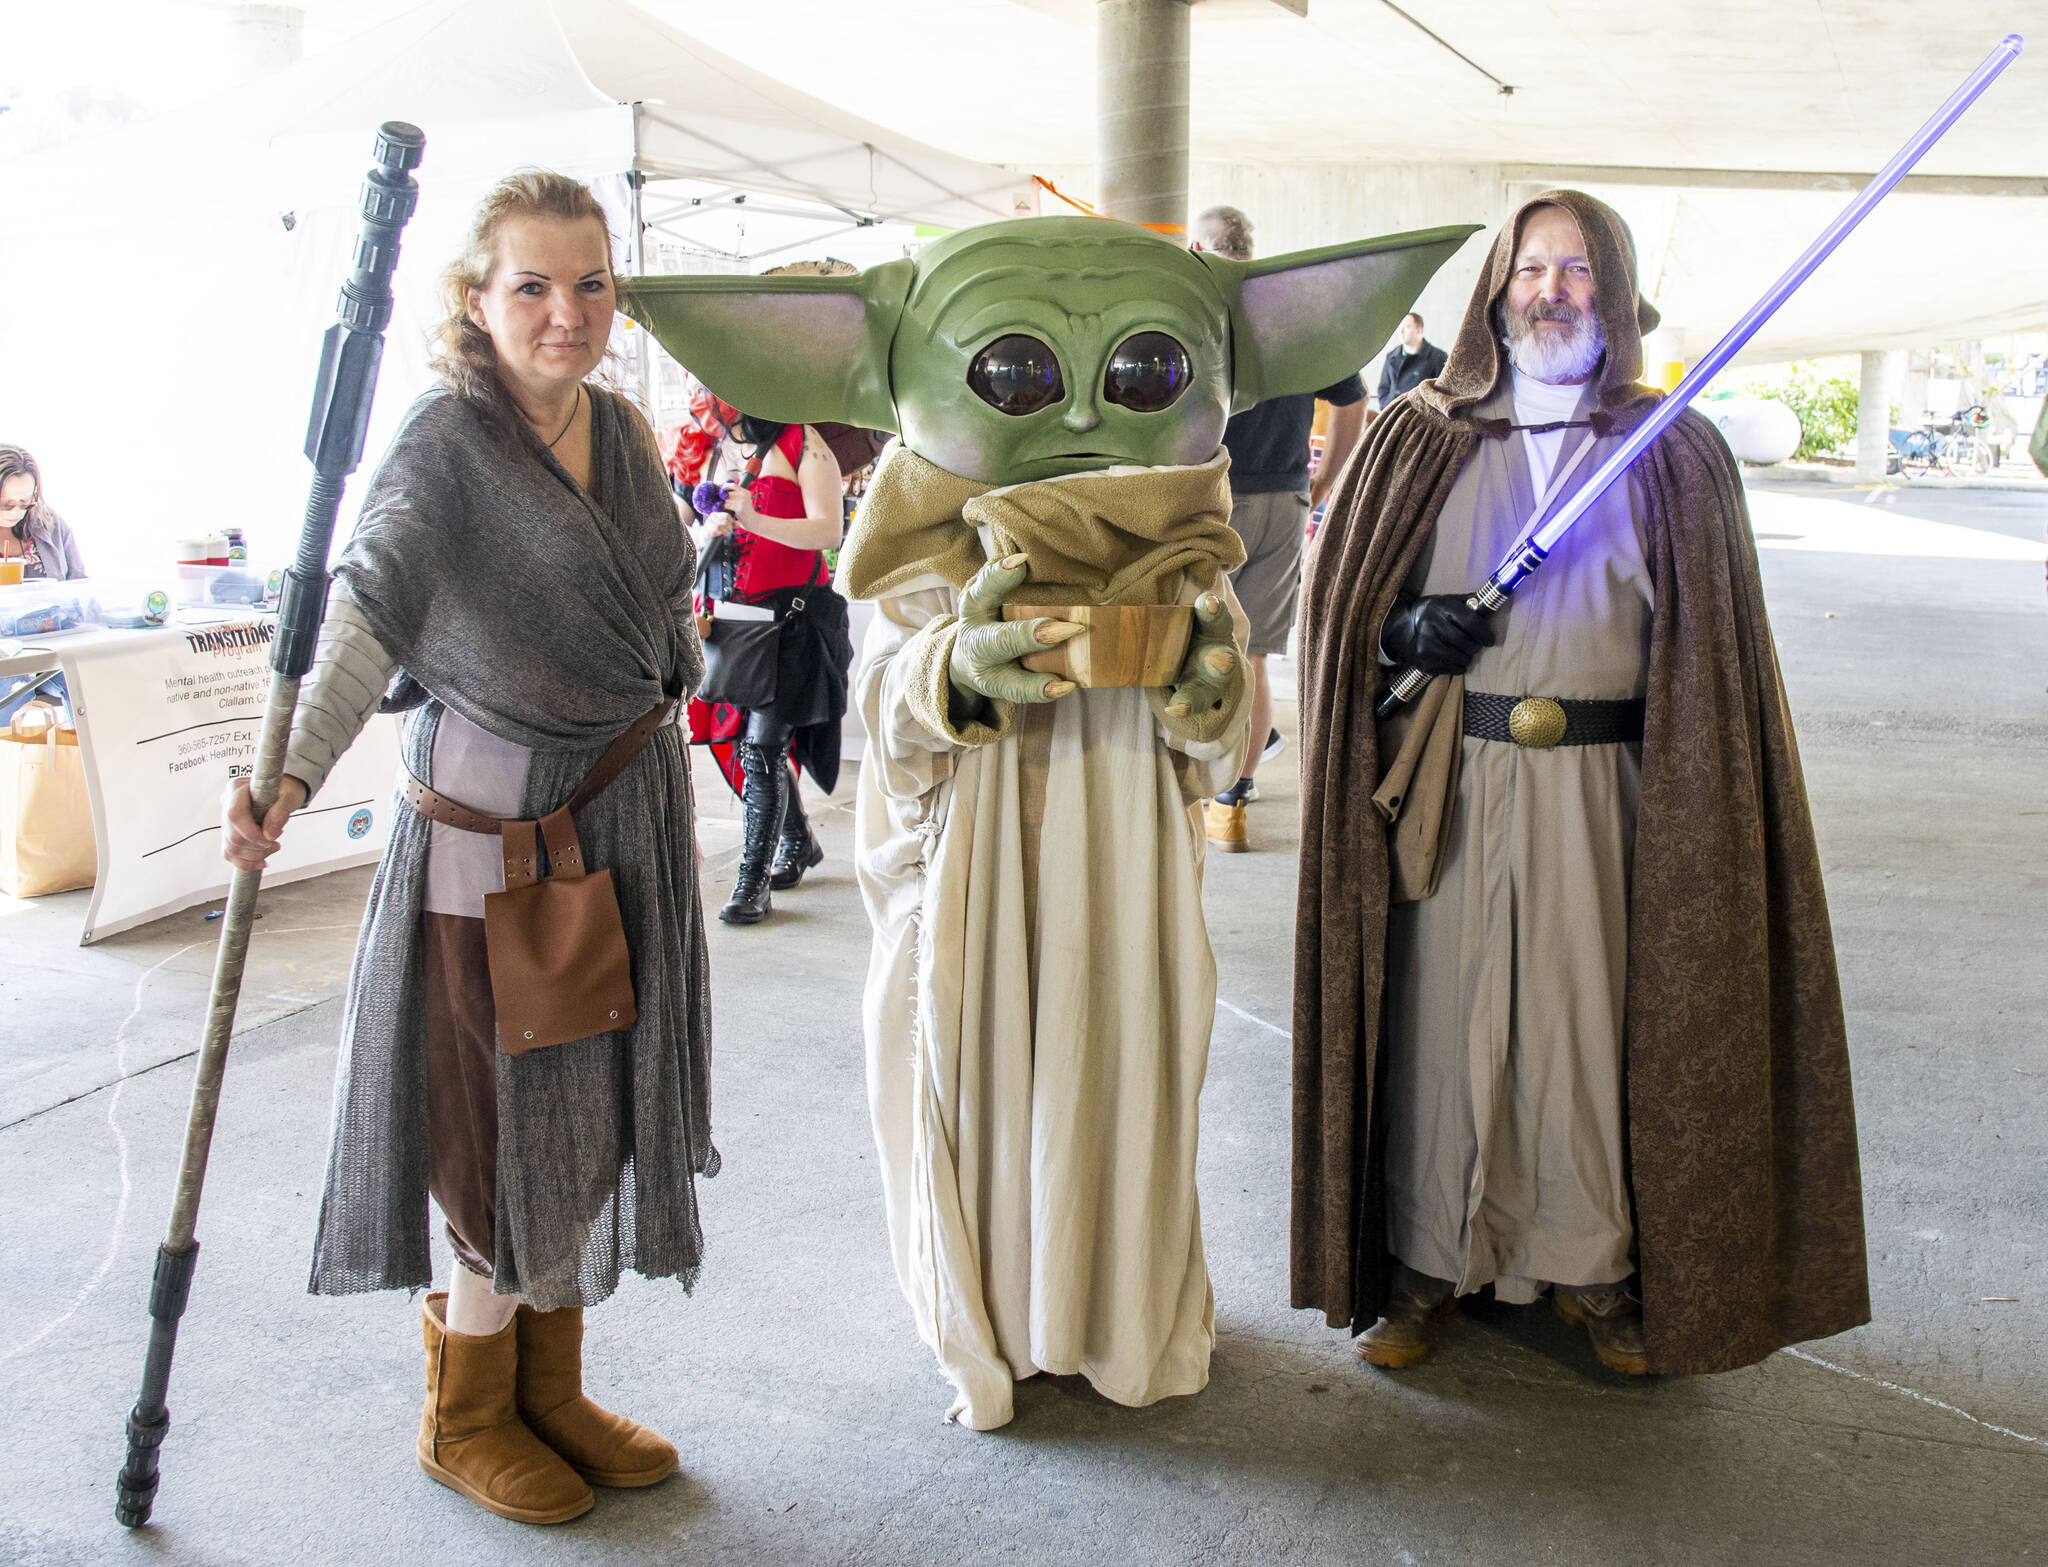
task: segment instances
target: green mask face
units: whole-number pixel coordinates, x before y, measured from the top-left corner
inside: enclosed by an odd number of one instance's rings
[[[1231,404],[1230,317],[1223,291],[1197,256],[1134,226],[1074,218],[1004,223],[949,236],[926,250],[892,345],[890,373],[899,430],[907,446],[941,468],[986,482],[1006,484],[1123,464],[1154,466],[1202,463],[1215,455]]]
[[[844,422],[897,431],[911,451],[960,476],[1002,486],[1122,464],[1153,466],[1199,464],[1215,457],[1228,415],[1270,397],[1318,389],[1356,370],[1384,342],[1432,274],[1477,227],[1438,229],[1245,264],[1187,250],[1138,226],[1082,216],[1000,222],[948,235],[910,261],[893,262],[851,278],[688,276],[631,279],[624,308],[718,396],[751,414],[788,423]]]

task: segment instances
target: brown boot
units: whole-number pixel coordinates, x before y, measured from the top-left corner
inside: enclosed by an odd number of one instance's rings
[[[589,1483],[611,1487],[642,1487],[659,1483],[678,1468],[676,1447],[643,1425],[606,1411],[583,1395],[581,1385],[582,1309],[572,1307],[541,1313],[522,1303],[514,1317],[518,1343],[517,1406],[522,1420]]]
[[[1429,1357],[1442,1324],[1456,1313],[1454,1284],[1426,1276],[1403,1265],[1397,1271],[1395,1286],[1385,1314],[1355,1342],[1355,1352],[1363,1361],[1389,1369],[1404,1369],[1421,1363]]]
[[[1579,1291],[1556,1286],[1552,1292],[1554,1312],[1564,1321],[1586,1327],[1597,1357],[1609,1370],[1637,1377],[1648,1373],[1643,1336],[1640,1302],[1621,1285],[1606,1288]]]
[[[418,1438],[418,1461],[427,1474],[499,1516],[525,1523],[559,1523],[583,1514],[595,1504],[592,1492],[570,1467],[520,1420],[514,1403],[516,1332],[512,1323],[492,1336],[459,1335],[445,1329],[445,1293],[429,1294],[422,1315],[426,1360],[427,1397]]]

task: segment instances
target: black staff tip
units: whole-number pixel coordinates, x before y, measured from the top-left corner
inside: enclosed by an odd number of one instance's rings
[[[417,167],[422,160],[425,137],[420,129],[406,122],[393,120],[383,123],[379,130],[374,153],[377,162],[389,168],[407,172]]]

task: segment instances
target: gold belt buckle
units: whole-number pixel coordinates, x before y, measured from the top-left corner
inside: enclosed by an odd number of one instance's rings
[[[1520,699],[1509,714],[1508,726],[1511,739],[1520,747],[1535,749],[1551,749],[1563,740],[1567,727],[1567,715],[1561,704],[1553,699],[1533,696]]]

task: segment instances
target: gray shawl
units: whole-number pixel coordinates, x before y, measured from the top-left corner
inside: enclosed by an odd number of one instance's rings
[[[443,708],[533,751],[521,815],[535,818],[559,807],[617,734],[666,695],[694,691],[704,671],[690,604],[695,562],[648,428],[622,397],[592,389],[593,486],[587,494],[528,432],[496,439],[465,401],[438,391],[415,403],[369,487],[356,533],[335,568],[416,699],[401,746],[407,767],[430,785],[434,734]],[[693,1284],[702,1248],[693,1176],[718,1171],[709,1129],[709,995],[686,744],[672,724],[576,820],[587,863],[613,871],[632,959],[639,1019],[634,1027],[498,1061],[499,1136],[494,1286],[543,1310],[604,1300],[624,1269]],[[425,820],[394,800],[392,833],[370,895],[347,994],[329,1161],[309,1288],[324,1295],[427,1284],[430,1279],[423,964],[418,936],[428,836]]]

